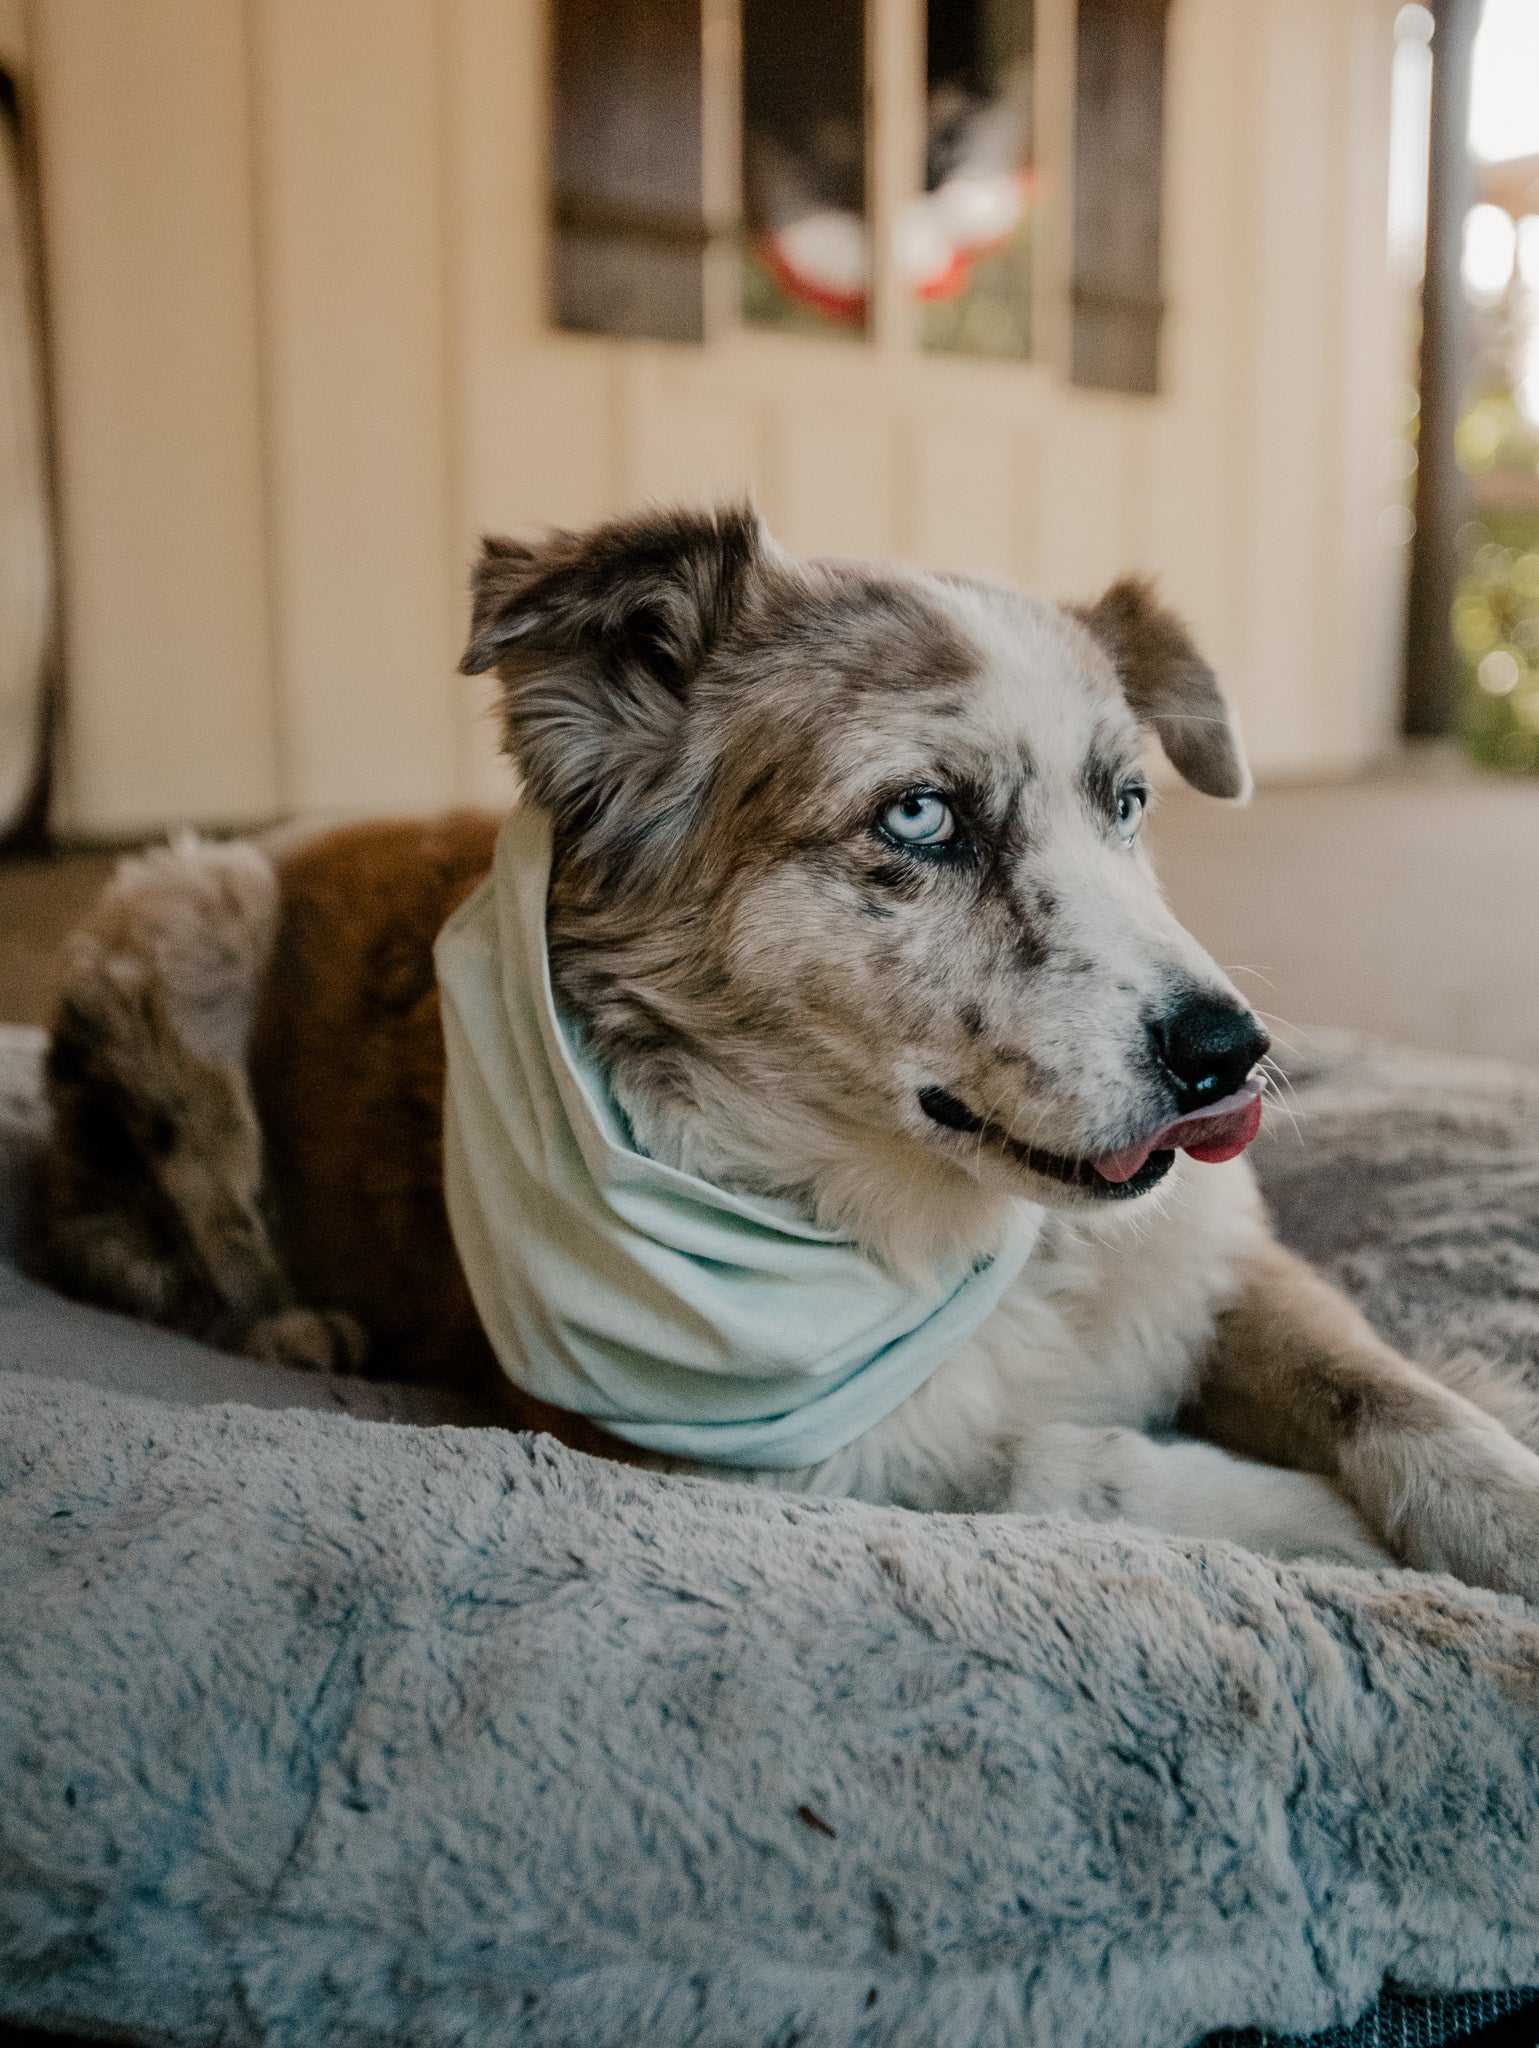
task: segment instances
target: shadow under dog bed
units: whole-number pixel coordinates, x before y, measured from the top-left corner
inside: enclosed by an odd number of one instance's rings
[[[1539,1617],[1520,1603],[1417,1574],[1269,1564],[1237,1549],[1052,1518],[928,1516],[635,1473],[534,1440],[471,1427],[431,1393],[303,1377],[234,1360],[52,1296],[5,1263],[0,1291],[0,2018],[143,2043],[421,2044],[961,2048],[1181,2048],[1226,2026],[1294,2035],[1345,2024],[1363,2048],[1464,2039],[1539,1981]],[[1517,1384],[1539,1355],[1539,1081],[1496,1068],[1335,1045],[1298,1075],[1301,1132],[1282,1127],[1256,1155],[1285,1237],[1346,1285],[1390,1338],[1424,1357],[1472,1355]],[[9,1262],[27,1165],[38,1141],[35,1033],[0,1037],[0,1118]],[[1468,1997],[1378,1996],[1384,1982]]]

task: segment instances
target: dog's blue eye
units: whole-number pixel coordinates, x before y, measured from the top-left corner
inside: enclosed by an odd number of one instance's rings
[[[922,847],[941,845],[953,841],[956,835],[955,819],[950,807],[936,794],[919,791],[909,791],[886,810],[881,820],[883,832],[903,845]]]
[[[1136,838],[1146,805],[1146,793],[1141,787],[1131,786],[1119,792],[1116,810],[1118,833],[1125,843],[1130,843]]]

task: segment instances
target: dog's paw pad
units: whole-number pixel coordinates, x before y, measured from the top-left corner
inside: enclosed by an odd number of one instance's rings
[[[346,1312],[292,1308],[261,1319],[248,1331],[241,1347],[248,1356],[316,1372],[350,1373],[358,1371],[366,1361],[370,1347],[367,1333],[359,1322]]]

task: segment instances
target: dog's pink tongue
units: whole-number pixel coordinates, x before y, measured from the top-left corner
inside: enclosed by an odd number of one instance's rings
[[[1133,1146],[1097,1157],[1092,1161],[1099,1176],[1117,1185],[1134,1177],[1156,1150],[1179,1149],[1203,1163],[1219,1163],[1239,1155],[1257,1136],[1262,1118],[1262,1101],[1259,1084],[1253,1083],[1210,1108],[1181,1116]]]

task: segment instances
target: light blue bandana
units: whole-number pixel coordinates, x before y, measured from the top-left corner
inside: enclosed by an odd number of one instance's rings
[[[492,874],[447,924],[435,946],[448,1065],[445,1129],[445,1188],[455,1244],[489,1341],[510,1378],[528,1391],[653,1451],[747,1467],[790,1469],[820,1461],[862,1434],[918,1388],[987,1317],[1024,1265],[1042,1214],[1024,1205],[1007,1246],[980,1268],[958,1265],[924,1285],[899,1279],[859,1247],[806,1221],[788,1204],[734,1194],[639,1153],[600,1068],[554,1008],[544,934],[552,841],[547,817],[525,803],[503,824]]]

